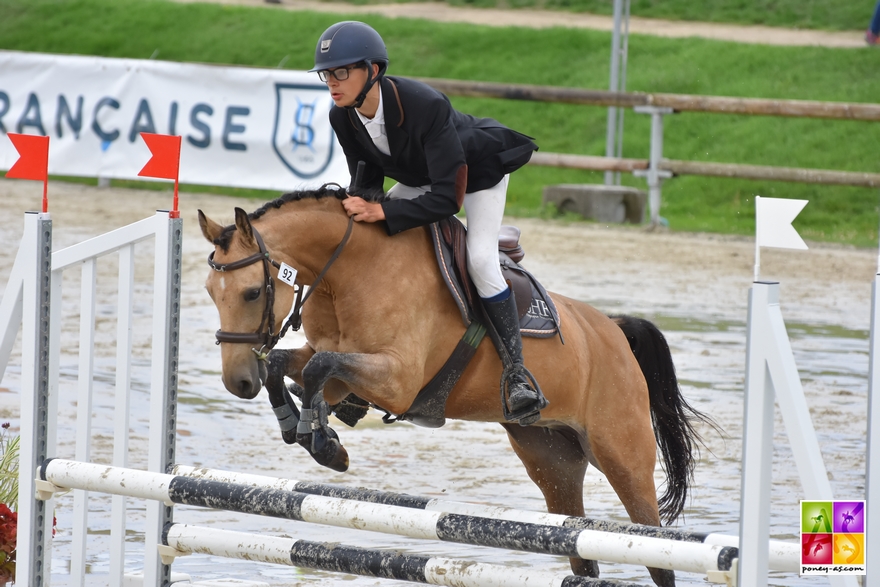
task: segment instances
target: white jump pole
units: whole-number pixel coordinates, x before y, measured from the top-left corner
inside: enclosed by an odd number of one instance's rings
[[[195,553],[353,574],[429,584],[456,587],[603,587],[613,584],[620,587],[641,587],[631,583],[574,576],[565,576],[528,569],[436,557],[409,555],[392,551],[371,550],[334,543],[317,543],[294,538],[266,536],[173,523],[166,530],[161,551],[168,558]]]
[[[737,553],[735,548],[587,530],[580,530],[428,511],[271,489],[59,459],[49,459],[38,471],[41,480],[38,489],[45,498],[57,491],[75,489],[141,498],[168,504],[191,505],[399,535],[410,537],[606,561],[698,573],[730,570]]]
[[[265,488],[280,489],[402,507],[551,526],[594,530],[613,533],[647,536],[669,540],[695,542],[712,545],[738,547],[739,536],[696,532],[673,528],[621,523],[503,507],[469,503],[392,492],[355,488],[251,474],[188,466],[178,464],[171,469],[172,474]],[[774,571],[795,572],[799,571],[799,558],[800,546],[796,543],[777,540],[769,540],[769,568]]]

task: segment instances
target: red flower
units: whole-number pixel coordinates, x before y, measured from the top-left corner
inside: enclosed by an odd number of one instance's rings
[[[0,581],[14,581],[15,575],[15,561],[17,537],[17,513],[10,510],[6,504],[0,504]]]

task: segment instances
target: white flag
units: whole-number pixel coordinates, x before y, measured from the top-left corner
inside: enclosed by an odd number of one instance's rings
[[[756,195],[755,199],[756,211],[756,246],[807,250],[809,248],[792,225],[794,219],[809,201],[803,200],[772,198],[764,198]]]

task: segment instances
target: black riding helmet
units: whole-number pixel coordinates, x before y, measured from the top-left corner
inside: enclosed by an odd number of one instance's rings
[[[361,106],[369,90],[385,73],[389,59],[384,42],[379,34],[370,26],[358,21],[344,21],[331,26],[320,37],[315,50],[315,64],[310,73],[362,62],[366,64],[368,71],[368,79],[353,105],[346,108],[357,108]],[[372,75],[372,63],[379,64],[379,71],[375,78]]]

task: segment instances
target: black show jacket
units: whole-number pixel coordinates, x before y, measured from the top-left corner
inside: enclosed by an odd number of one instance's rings
[[[461,207],[464,195],[494,186],[507,174],[526,164],[537,147],[531,138],[510,129],[490,118],[478,118],[456,111],[445,95],[419,81],[395,77],[383,77],[381,81],[382,98],[390,156],[386,156],[377,149],[357,114],[352,110],[333,106],[330,113],[330,121],[345,154],[353,178],[359,161],[366,162],[361,187],[365,191],[382,190],[386,176],[408,186],[416,187],[430,185],[430,191],[414,199],[393,199],[382,203],[388,234],[395,234],[407,229],[428,224],[457,213]]]

